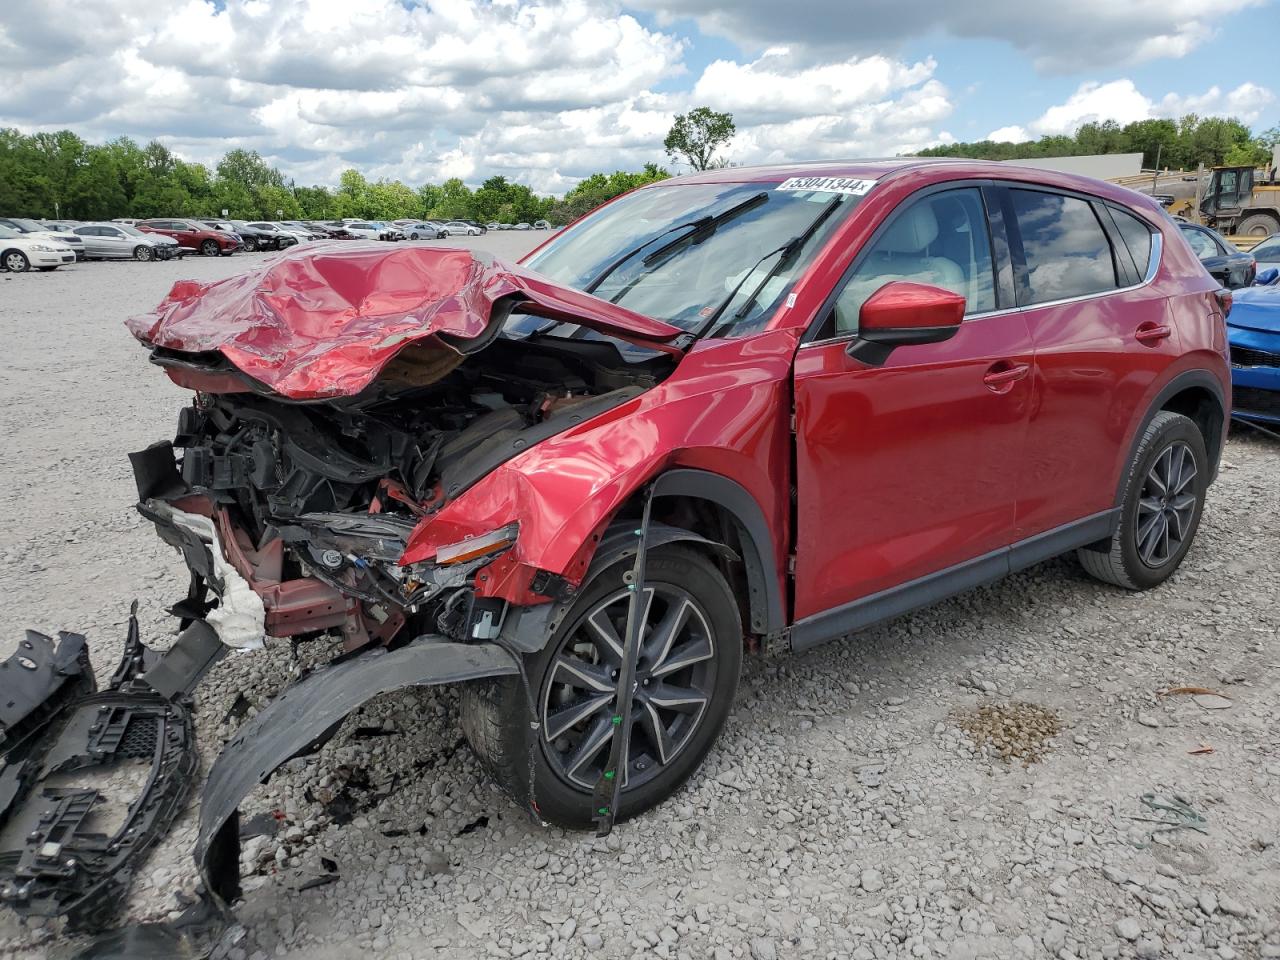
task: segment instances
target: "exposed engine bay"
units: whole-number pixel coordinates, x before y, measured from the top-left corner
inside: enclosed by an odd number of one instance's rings
[[[386,643],[412,618],[418,631],[457,637],[467,615],[469,577],[512,541],[499,540],[437,555],[434,562],[402,567],[398,563],[413,529],[503,462],[536,443],[637,396],[670,371],[670,358],[647,351],[626,360],[610,339],[548,337],[531,340],[498,335],[477,357],[467,358],[434,382],[422,382],[439,370],[439,351],[424,359],[407,350],[386,366],[380,378],[356,396],[300,403],[268,392],[197,393],[194,404],[182,410],[172,447],[181,488],[164,497],[168,507],[144,495],[140,510],[159,525],[162,535],[192,559],[192,522],[173,510],[208,514],[219,534],[201,536],[213,555],[223,552],[267,604],[264,629],[274,636],[306,636],[341,625],[349,648],[376,638]],[[310,614],[291,617],[292,600],[280,595],[309,580],[325,584],[336,596],[323,596],[312,586],[302,597]],[[193,565],[226,604],[226,578]],[[328,607],[327,616],[314,616],[317,605]],[[197,369],[195,358],[186,357],[184,368]]]

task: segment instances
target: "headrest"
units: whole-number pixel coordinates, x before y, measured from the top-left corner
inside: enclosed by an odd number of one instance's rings
[[[891,253],[913,253],[923,251],[938,235],[938,223],[931,206],[926,203],[920,203],[913,206],[902,215],[897,217],[877,245],[879,249]]]

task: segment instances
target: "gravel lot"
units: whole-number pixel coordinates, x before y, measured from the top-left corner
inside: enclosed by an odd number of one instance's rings
[[[279,834],[246,842],[242,933],[231,958],[445,958],[530,956],[828,958],[917,957],[1280,957],[1280,608],[1280,444],[1241,434],[1232,438],[1195,547],[1173,580],[1149,594],[1131,595],[1092,583],[1071,559],[1049,562],[994,586],[800,657],[752,660],[745,668],[736,712],[700,774],[672,801],[602,840],[532,824],[485,781],[457,732],[451,691],[412,691],[375,700],[315,757],[295,761],[248,799],[242,813],[283,812]],[[147,361],[120,321],[155,304],[175,279],[225,277],[260,259],[249,255],[178,263],[89,263],[46,274],[0,275],[0,334],[6,371],[0,383],[0,629],[6,656],[25,628],[86,632],[100,676],[114,668],[131,598],[140,599],[145,638],[167,644],[171,624],[162,609],[185,591],[183,564],[133,512],[134,490],[125,454],[170,434],[184,395]],[[287,643],[222,660],[201,689],[198,720],[206,765],[238,721],[225,720],[238,694],[261,706],[300,669]],[[130,917],[155,919],[177,910],[194,889],[194,803],[135,879]],[[28,927],[0,912],[0,955],[41,957],[59,941],[58,926]],[[1204,830],[1159,832],[1142,794],[1177,795],[1208,820]],[[473,243],[513,257],[540,235],[492,234]],[[338,794],[355,801],[350,824],[336,826],[321,801]],[[1159,692],[1182,686],[1212,688],[1225,700]],[[355,727],[385,727],[386,736],[355,738]],[[299,891],[334,867],[338,881]],[[303,648],[303,661],[322,659],[326,651]]]

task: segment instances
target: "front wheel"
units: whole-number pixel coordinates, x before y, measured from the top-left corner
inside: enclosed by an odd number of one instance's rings
[[[154,253],[151,247],[145,244],[138,244],[133,251],[133,258],[138,261],[147,262],[154,259]]]
[[[256,252],[258,249],[258,243],[256,239],[249,237],[243,238],[244,250],[247,252]]]
[[[26,272],[30,267],[30,262],[24,253],[18,250],[11,250],[5,252],[3,256],[3,265],[8,272],[19,273]]]
[[[202,242],[200,250],[203,256],[212,257],[219,255],[220,251],[219,244],[215,241],[210,239]]]
[[[547,821],[579,830],[592,826],[592,792],[608,761],[609,746],[618,728],[612,721],[630,594],[622,577],[632,568],[627,559],[602,570],[587,582],[543,651],[525,658],[532,704],[518,677],[478,681],[464,687],[460,710],[463,734],[496,781],[515,801]],[[624,760],[619,819],[635,815],[671,796],[701,764],[727,718],[737,687],[744,639],[737,604],[724,576],[701,552],[672,544],[651,551],[647,563],[641,645],[631,717],[630,747]]]
[[[1210,467],[1204,439],[1197,425],[1185,415],[1162,410],[1148,423],[1129,467],[1118,526],[1111,538],[1078,550],[1078,556],[1084,569],[1097,579],[1131,590],[1146,590],[1161,583],[1169,577],[1184,559],[1197,530],[1208,485]]]

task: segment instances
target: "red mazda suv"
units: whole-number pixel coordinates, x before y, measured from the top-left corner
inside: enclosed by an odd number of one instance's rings
[[[337,727],[337,719],[379,692],[408,685],[463,682],[459,721],[473,748],[513,799],[548,822],[604,828],[665,798],[698,768],[726,720],[745,654],[784,647],[799,652],[1071,550],[1093,577],[1126,589],[1150,589],[1170,577],[1190,548],[1224,443],[1229,391],[1224,295],[1156,202],[1124,188],[1077,176],[976,161],[896,160],[713,170],[649,185],[594,210],[514,265],[466,249],[358,244],[291,250],[251,273],[211,283],[184,282],[130,328],[174,382],[196,392],[175,437],[133,455],[142,513],[184,554],[192,573],[179,651],[259,646],[265,636],[332,642],[336,656],[250,720],[214,765],[201,818],[202,850],[254,782]]]

